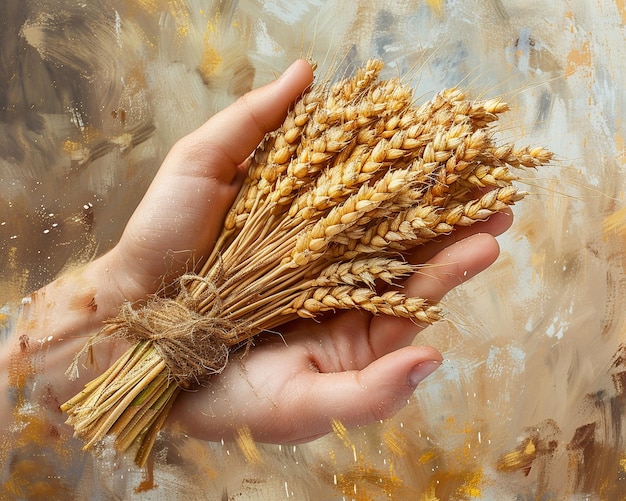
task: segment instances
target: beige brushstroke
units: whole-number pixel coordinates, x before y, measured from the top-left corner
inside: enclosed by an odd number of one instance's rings
[[[70,115],[41,111],[43,128],[36,134],[20,123],[8,123],[6,130],[25,145],[23,161],[1,160],[5,182],[0,187],[6,223],[0,230],[6,264],[1,303],[18,301],[32,286],[55,275],[87,240],[103,252],[115,242],[123,224],[170,144],[247,89],[275,78],[294,58],[308,52],[323,65],[334,58],[347,64],[378,51],[400,70],[413,69],[419,95],[427,95],[450,83],[466,83],[479,92],[505,93],[514,106],[509,133],[524,142],[546,142],[563,157],[547,179],[530,179],[532,195],[517,213],[512,231],[500,239],[503,253],[494,267],[445,299],[450,319],[415,341],[440,347],[447,358],[442,368],[421,385],[410,405],[394,420],[293,449],[256,445],[263,462],[254,470],[237,445],[194,443],[179,460],[175,443],[155,467],[155,494],[170,498],[227,492],[232,498],[283,499],[292,492],[295,499],[331,499],[344,492],[333,482],[333,475],[343,476],[346,497],[353,495],[354,482],[373,498],[385,499],[386,493],[371,483],[380,477],[400,499],[469,498],[478,492],[486,499],[594,496],[600,499],[623,499],[626,459],[616,446],[624,435],[618,410],[623,406],[623,368],[617,361],[626,330],[621,307],[626,299],[624,181],[624,61],[622,55],[626,9],[624,0],[553,2],[463,1],[440,17],[423,1],[361,2],[298,2],[305,15],[285,21],[269,15],[262,1],[219,2],[222,16],[209,45],[221,59],[220,66],[203,67],[205,38],[217,4],[189,1],[112,1],[120,16],[121,34],[115,32],[114,18],[88,9],[100,21],[104,48],[116,57],[90,57],[71,84],[57,77],[56,93],[47,94],[46,105],[80,90],[85,102],[75,103],[75,118],[85,118],[86,139],[70,121]],[[70,170],[69,155],[97,139],[119,137],[123,109],[128,125],[154,117],[155,135],[125,155],[115,147],[80,170]],[[31,42],[17,54],[21,65],[33,60],[73,64],[67,44],[46,48],[36,6],[44,12],[51,2],[19,3],[30,8],[21,43]],[[134,474],[100,463],[82,479],[85,493],[105,487],[122,499],[138,484],[125,486],[120,477]],[[94,202],[90,224],[82,222],[81,206]],[[36,81],[44,81],[43,65],[27,66]],[[519,468],[496,469],[501,457]],[[528,34],[528,46],[515,45],[521,33]],[[86,47],[98,41],[96,37],[75,42]],[[559,447],[547,447],[558,429]],[[30,81],[18,73],[11,83]],[[58,233],[42,233],[58,222]],[[546,422],[555,422],[551,437]],[[60,99],[60,110],[72,107]],[[70,3],[56,2],[60,11]]]

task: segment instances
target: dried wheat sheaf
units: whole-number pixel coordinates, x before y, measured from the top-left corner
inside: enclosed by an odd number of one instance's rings
[[[113,366],[62,407],[75,431],[89,447],[111,434],[120,452],[136,446],[135,462],[143,466],[161,426],[180,390],[205,384],[227,364],[229,353],[259,334],[301,317],[314,318],[326,311],[360,309],[370,313],[405,317],[428,325],[441,317],[438,306],[416,297],[408,297],[397,289],[379,293],[381,283],[394,284],[417,270],[403,256],[424,243],[486,218],[522,199],[526,195],[511,183],[517,179],[509,167],[536,167],[548,163],[553,155],[544,148],[495,143],[495,121],[509,107],[499,99],[472,102],[460,89],[446,89],[424,104],[415,105],[412,89],[400,79],[380,79],[382,62],[371,59],[351,77],[335,82],[316,82],[293,106],[280,129],[267,135],[256,151],[246,179],[227,216],[215,248],[198,273],[183,275],[176,285],[176,297],[155,296],[142,306],[124,304],[118,317],[108,321],[95,340],[117,336],[133,342],[132,346]]]

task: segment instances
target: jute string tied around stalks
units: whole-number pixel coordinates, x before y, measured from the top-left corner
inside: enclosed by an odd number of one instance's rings
[[[78,358],[98,342],[113,338],[123,339],[131,343],[150,342],[164,362],[168,370],[168,375],[182,388],[188,389],[192,387],[207,384],[211,376],[221,372],[227,364],[230,350],[240,343],[246,330],[244,322],[221,317],[222,305],[219,294],[219,289],[210,281],[203,277],[193,274],[185,274],[178,279],[178,293],[170,298],[153,295],[142,305],[138,306],[130,302],[123,304],[117,316],[106,321],[105,327],[93,337],[84,349],[75,358],[73,366],[68,372],[76,375],[76,366]],[[191,284],[203,283],[202,292],[190,294]],[[201,314],[198,310],[200,304],[211,304],[211,308]]]

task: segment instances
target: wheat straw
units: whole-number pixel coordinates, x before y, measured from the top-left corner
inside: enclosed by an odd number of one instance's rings
[[[371,314],[408,318],[425,325],[440,319],[440,307],[424,299],[406,296],[396,288],[386,291],[380,285],[395,285],[418,269],[405,258],[419,245],[485,219],[522,199],[526,194],[515,187],[512,168],[533,168],[549,163],[552,153],[542,148],[497,144],[495,123],[508,106],[498,99],[471,102],[460,89],[447,89],[417,107],[410,88],[399,79],[381,80],[382,62],[371,59],[349,79],[317,82],[294,104],[280,128],[266,136],[255,152],[245,181],[228,214],[215,248],[198,273],[185,275],[173,285],[178,295],[152,297],[143,306],[127,304],[83,350],[95,349],[96,342],[112,336],[127,339],[134,345],[106,373],[87,385],[83,391],[61,406],[78,436],[90,447],[107,435],[114,435],[117,450],[136,449],[135,462],[144,464],[166,416],[181,390],[207,384],[227,365],[230,352],[248,343],[257,334],[277,328],[296,318],[312,318],[329,311],[359,309]],[[77,361],[67,372],[76,376]]]

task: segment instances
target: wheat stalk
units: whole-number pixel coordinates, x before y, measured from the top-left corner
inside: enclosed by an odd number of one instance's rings
[[[407,297],[396,289],[380,293],[379,284],[395,284],[418,269],[403,258],[419,245],[486,218],[522,199],[525,194],[512,185],[516,178],[510,168],[532,168],[549,163],[552,153],[542,148],[520,148],[496,142],[494,124],[508,106],[498,99],[472,102],[458,89],[447,89],[417,107],[410,88],[399,79],[380,80],[381,61],[370,60],[350,78],[316,83],[294,104],[280,128],[266,136],[255,152],[247,177],[228,214],[214,250],[197,274],[184,275],[176,284],[176,297],[153,296],[143,307],[127,304],[84,349],[89,350],[100,340],[116,336],[131,341],[132,346],[112,367],[61,407],[75,431],[91,447],[107,435],[113,435],[119,452],[136,447],[135,461],[142,466],[148,456],[164,420],[180,391],[209,383],[212,376],[224,369],[231,351],[249,342],[254,336],[298,318],[314,318],[327,311],[358,309],[376,315],[393,315],[427,325],[440,318],[440,307],[421,298]]]

